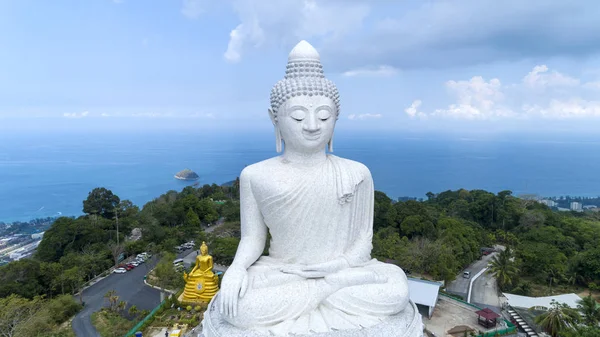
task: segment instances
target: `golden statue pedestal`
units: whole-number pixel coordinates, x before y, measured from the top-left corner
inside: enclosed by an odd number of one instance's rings
[[[201,254],[197,256],[195,265],[192,271],[188,274],[184,273],[183,277],[186,282],[184,291],[178,298],[179,302],[186,304],[190,304],[209,303],[219,290],[218,284],[219,280],[218,276],[214,274],[212,270],[213,266],[213,260],[212,256],[208,255],[208,247],[204,241],[200,249]]]

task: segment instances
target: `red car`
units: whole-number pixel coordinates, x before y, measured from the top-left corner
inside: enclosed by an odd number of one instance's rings
[[[117,267],[122,268],[123,268],[127,270],[128,271],[132,270],[134,267],[130,265],[120,265]]]

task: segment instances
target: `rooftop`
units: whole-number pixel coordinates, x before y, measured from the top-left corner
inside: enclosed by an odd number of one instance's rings
[[[507,298],[509,305],[513,307],[524,308],[542,307],[547,308],[551,308],[551,301],[554,300],[560,303],[564,303],[573,308],[577,308],[577,302],[582,299],[576,294],[572,293],[552,296],[542,297],[530,297],[506,293],[502,294]]]
[[[428,306],[432,307],[436,305],[439,289],[442,285],[442,283],[412,278],[408,278],[408,282],[410,298],[414,303]]]

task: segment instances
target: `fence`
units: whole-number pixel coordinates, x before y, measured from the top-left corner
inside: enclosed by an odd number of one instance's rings
[[[124,337],[129,337],[134,335],[148,320],[152,319],[158,310],[166,303],[166,299],[165,299],[156,307],[142,320],[131,329]]]

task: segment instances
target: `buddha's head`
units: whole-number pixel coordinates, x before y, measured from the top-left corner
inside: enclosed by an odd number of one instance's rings
[[[202,256],[204,256],[208,255],[208,247],[204,241],[203,241],[201,246],[200,248],[200,252]]]
[[[334,127],[340,111],[340,102],[338,90],[333,82],[325,78],[318,53],[307,41],[302,41],[295,46],[289,55],[285,77],[274,86],[271,92],[271,106],[269,113],[275,127],[277,152],[281,152],[283,142],[287,149],[303,152],[311,152],[323,150],[326,144],[329,144],[329,151],[333,151],[332,142]]]

